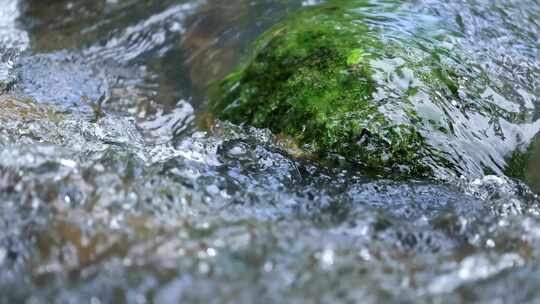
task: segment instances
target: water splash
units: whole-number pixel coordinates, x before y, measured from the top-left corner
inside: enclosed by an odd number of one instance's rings
[[[165,303],[179,299],[186,303],[317,302],[466,302],[534,302],[539,296],[540,200],[526,185],[506,177],[493,175],[445,184],[421,181],[374,180],[351,172],[342,167],[328,168],[290,156],[269,131],[221,123],[208,130],[198,129],[195,108],[190,99],[174,99],[175,106],[168,108],[160,104],[162,84],[154,76],[162,70],[148,68],[144,58],[171,51],[169,42],[154,45],[147,34],[164,30],[153,26],[194,13],[191,9],[149,24],[150,16],[164,16],[179,4],[152,2],[146,14],[131,8],[146,1],[106,1],[109,14],[92,28],[83,17],[84,32],[69,37],[96,46],[126,35],[129,26],[150,25],[111,49],[110,58],[125,58],[129,64],[100,61],[99,56],[85,58],[86,47],[45,53],[43,49],[15,56],[2,49],[3,63],[0,68],[11,84],[0,97],[0,302],[13,303],[24,302]],[[539,97],[536,84],[538,49],[532,41],[537,38],[534,2],[486,1],[460,2],[416,1],[410,10],[434,12],[461,31],[463,37],[449,42],[470,50],[473,62],[490,65],[488,69],[495,79],[509,79],[501,105],[509,100],[531,111]],[[62,24],[75,24],[73,15],[91,2],[74,0],[70,11],[49,16]],[[379,23],[392,16],[376,10],[377,4],[393,1],[372,1],[371,13],[379,16]],[[112,30],[103,36],[88,33],[108,24]],[[33,46],[39,45],[36,36],[58,41],[42,33],[31,35]],[[101,100],[103,107],[100,116],[89,106]],[[133,19],[121,19],[120,8]],[[13,6],[0,6],[0,16]],[[514,37],[517,45],[499,37]],[[396,82],[407,83],[406,72]],[[11,27],[12,35],[19,35],[18,29]],[[499,60],[506,54],[511,54],[512,59]],[[79,101],[84,92],[88,102]],[[73,44],[57,45],[60,50]]]

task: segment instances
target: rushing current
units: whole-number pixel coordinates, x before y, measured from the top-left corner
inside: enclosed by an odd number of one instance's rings
[[[529,165],[529,185],[499,174],[470,179],[463,177],[447,182],[374,178],[338,164],[332,167],[289,155],[270,131],[210,120],[206,112],[208,87],[232,71],[248,52],[250,44],[264,31],[296,11],[325,1],[239,0],[0,0],[0,303],[478,303],[540,303],[540,196],[540,152]],[[536,0],[366,0],[360,9],[374,27],[390,26],[403,31],[429,20],[444,25],[445,44],[464,50],[471,64],[481,67],[499,87],[509,88],[504,96],[491,91],[493,102],[503,107],[517,100],[540,120],[540,2]]]

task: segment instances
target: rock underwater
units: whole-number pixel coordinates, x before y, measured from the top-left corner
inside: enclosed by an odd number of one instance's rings
[[[253,52],[238,69],[218,84],[211,98],[211,110],[218,119],[269,129],[274,133],[290,139],[307,155],[323,160],[338,155],[369,173],[383,176],[447,179],[458,177],[476,178],[488,173],[518,175],[524,170],[523,152],[540,129],[540,122],[533,119],[534,107],[507,96],[502,88],[477,65],[468,62],[466,51],[451,43],[454,32],[446,27],[444,21],[428,16],[409,14],[399,5],[382,5],[378,7],[370,1],[332,1],[298,12],[265,33],[255,43]],[[369,10],[386,10],[389,18],[374,18]]]

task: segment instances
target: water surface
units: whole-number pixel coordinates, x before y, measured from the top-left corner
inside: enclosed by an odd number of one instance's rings
[[[315,1],[178,1],[124,0],[28,1],[0,0],[0,291],[0,303],[178,303],[319,303],[535,303],[540,296],[540,200],[526,184],[501,175],[457,179],[451,182],[397,181],[367,177],[344,166],[326,167],[288,155],[270,132],[217,121],[210,130],[202,127],[208,85],[227,74],[249,51],[249,45],[260,33],[303,6],[316,5]],[[482,68],[497,86],[506,90],[489,95],[502,106],[519,103],[536,122],[540,92],[540,6],[537,0],[458,1],[364,1],[358,8],[372,27],[392,27],[404,31],[436,23],[449,34],[439,38],[452,48],[463,50],[471,64]],[[528,170],[538,180],[538,160],[532,161]]]

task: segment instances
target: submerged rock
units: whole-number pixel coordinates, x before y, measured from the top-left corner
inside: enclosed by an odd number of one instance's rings
[[[19,61],[16,67],[16,71],[18,74],[19,82],[17,85],[24,94],[34,99],[40,103],[53,105],[60,111],[67,111],[75,113],[79,115],[93,115],[95,106],[107,100],[109,96],[108,85],[105,73],[100,69],[91,65],[72,55],[62,52],[58,53],[46,54],[41,54],[30,56],[23,56]]]
[[[540,166],[540,134],[536,134],[538,135],[527,145],[513,152],[508,159],[508,166],[505,171],[505,174],[509,176],[526,182],[535,192],[540,193],[540,173],[538,169]]]
[[[539,122],[532,119],[533,109],[518,100],[506,98],[503,91],[477,66],[467,63],[466,54],[451,44],[452,33],[443,23],[418,14],[396,13],[403,7],[396,5],[374,8],[378,11],[388,10],[400,18],[389,18],[383,22],[369,13],[374,7],[363,1],[335,1],[301,11],[268,31],[256,42],[254,53],[241,68],[223,80],[212,100],[212,111],[221,119],[271,130],[292,139],[306,154],[324,159],[337,154],[371,172],[384,175],[445,178],[463,175],[469,178],[479,177],[489,172],[500,174],[509,169],[507,160],[516,148],[527,145],[540,128]],[[524,168],[511,168],[518,171]]]

